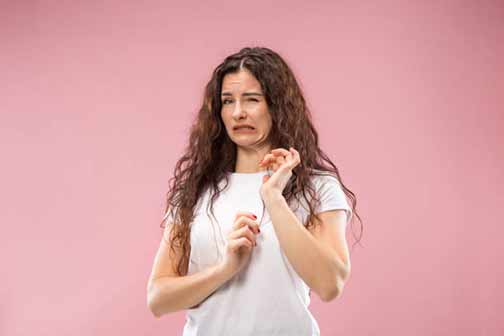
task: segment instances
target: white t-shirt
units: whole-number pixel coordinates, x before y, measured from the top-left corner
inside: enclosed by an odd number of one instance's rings
[[[198,305],[186,311],[186,321],[183,331],[183,336],[209,335],[213,336],[272,335],[307,336],[320,335],[320,330],[317,322],[308,309],[310,301],[309,288],[296,272],[281,249],[271,220],[265,206],[263,218],[263,206],[259,191],[262,183],[262,175],[274,173],[264,171],[256,173],[230,173],[228,185],[214,202],[214,210],[215,218],[210,215],[209,202],[209,189],[203,194],[195,208],[195,217],[191,225],[191,248],[188,275],[195,273],[220,262],[225,250],[226,238],[231,229],[236,212],[241,211],[251,212],[256,215],[261,231],[257,236],[257,245],[253,249],[250,261],[241,271],[215,291]],[[345,209],[347,213],[347,224],[351,221],[352,212],[338,181],[334,176],[313,176],[314,185],[322,203],[315,213],[336,209]],[[300,206],[289,206],[302,222],[308,217],[308,208],[302,196]],[[221,186],[226,185],[223,179]]]

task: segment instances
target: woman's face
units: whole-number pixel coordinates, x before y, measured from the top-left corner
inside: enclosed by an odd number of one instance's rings
[[[228,134],[233,142],[242,147],[251,147],[255,146],[262,147],[265,143],[271,128],[272,122],[267,103],[259,82],[248,70],[244,69],[237,73],[229,73],[223,78],[221,100],[221,117],[225,125]],[[236,126],[247,125],[252,127],[253,129],[246,128],[236,129]]]

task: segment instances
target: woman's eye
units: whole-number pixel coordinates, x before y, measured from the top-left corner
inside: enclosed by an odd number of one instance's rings
[[[231,100],[227,99],[226,99],[222,101],[222,105],[223,103],[224,105],[228,103],[226,102],[231,102]],[[251,98],[247,100],[251,101],[258,102],[258,100],[254,98]]]

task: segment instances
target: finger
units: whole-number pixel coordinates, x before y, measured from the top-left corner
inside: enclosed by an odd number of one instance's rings
[[[272,167],[275,172],[281,167],[283,166],[286,161],[284,157],[283,156],[278,156],[276,159],[276,161],[272,163]]]
[[[251,212],[242,211],[238,211],[235,215],[234,221],[236,225],[236,223],[237,219],[241,216],[245,216],[250,218],[254,220],[257,219],[257,216]]]
[[[256,241],[256,237],[254,233],[251,228],[246,225],[245,226],[241,228],[230,233],[230,239],[236,239],[241,237],[245,237],[251,241],[255,247],[255,245],[257,245]]]
[[[271,167],[275,172],[282,163],[278,160],[280,160],[283,158],[279,156],[279,157],[272,158],[270,159],[261,166],[264,166]]]
[[[269,153],[267,154],[266,154],[262,161],[260,161],[259,165],[265,165],[272,161],[273,160],[275,160],[275,156],[273,154]]]
[[[232,250],[236,250],[241,246],[247,245],[245,246],[252,248],[257,245],[256,244],[253,240],[251,240],[247,237],[235,237],[237,238],[230,239],[228,245],[235,248],[232,248]]]
[[[255,240],[255,235],[252,229],[248,225],[244,225],[244,226],[238,229],[231,231],[228,235],[228,239],[236,239],[240,237],[245,236],[249,238],[253,241]]]
[[[252,219],[248,216],[239,216],[238,219],[236,219],[233,225],[233,230],[236,230],[246,225],[252,227],[254,232],[257,233],[260,231],[259,228],[258,223],[254,220],[256,219]]]
[[[272,149],[272,154],[275,156],[277,165],[275,168],[276,169],[281,166],[286,162],[291,163],[292,153],[282,148]]]
[[[241,247],[243,246],[247,248],[248,249],[252,249],[253,247],[251,241],[244,237],[236,239],[230,241],[229,243],[229,247],[232,251],[236,251]]]
[[[271,149],[272,154],[277,155],[282,155],[287,156],[291,154],[291,152],[283,148],[277,148],[272,150]]]
[[[278,165],[281,165],[285,163],[286,159],[284,156],[278,156],[276,160]]]
[[[300,159],[300,155],[298,151],[291,147],[289,150],[292,154],[291,168],[293,168],[298,165],[301,161]]]
[[[297,165],[294,154],[295,153],[291,150],[294,148],[290,147],[289,150],[283,149],[284,148],[279,148],[272,150],[273,153],[278,156],[278,158],[282,157],[281,165],[285,162],[289,163],[288,164],[288,167],[291,168],[295,167],[295,165]]]
[[[246,226],[250,227],[253,232],[257,234],[260,233],[259,224],[258,225],[257,221],[253,220],[248,217],[240,217],[235,223],[234,231],[244,226]]]
[[[268,167],[272,165],[276,162],[274,159],[268,159],[268,160],[261,163],[260,166],[263,167]]]
[[[248,218],[250,217],[242,217],[237,221],[239,222],[238,227],[239,228],[246,225],[246,226],[250,227],[251,231],[257,234],[261,232],[261,231],[259,228],[259,223],[256,222],[258,221]]]

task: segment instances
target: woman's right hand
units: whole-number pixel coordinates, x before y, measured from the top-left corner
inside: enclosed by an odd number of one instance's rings
[[[252,213],[246,212],[238,212],[235,216],[233,227],[233,230],[229,233],[227,238],[224,259],[221,265],[224,272],[230,275],[231,277],[238,273],[249,260],[253,249],[256,244],[256,235],[260,232],[258,223],[255,221],[256,217]]]

